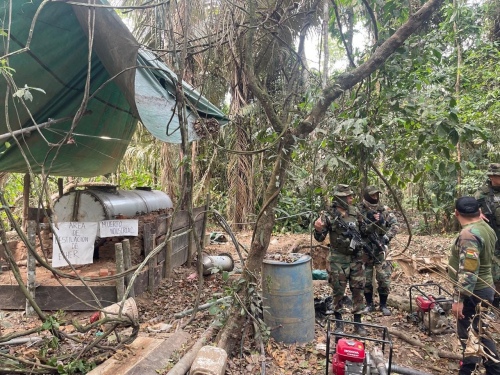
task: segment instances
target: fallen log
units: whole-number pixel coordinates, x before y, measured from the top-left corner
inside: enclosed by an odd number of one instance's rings
[[[216,331],[218,327],[210,326],[202,335],[198,340],[192,347],[177,363],[166,375],[185,375],[189,370],[200,349],[207,343]]]
[[[451,352],[438,349],[430,345],[427,345],[421,342],[420,340],[409,337],[406,333],[401,332],[391,328],[388,328],[389,332],[391,335],[396,337],[403,341],[404,341],[412,345],[420,348],[425,350],[430,354],[437,354],[440,358],[444,358],[460,360],[464,357],[460,354]]]
[[[406,312],[411,313],[410,309],[410,305],[408,297],[401,297],[397,295],[389,295],[387,302],[387,305],[390,307],[396,308],[402,311]]]

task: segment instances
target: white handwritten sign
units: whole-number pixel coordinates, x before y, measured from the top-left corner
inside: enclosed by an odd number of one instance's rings
[[[129,236],[138,236],[138,220],[129,219],[127,220],[108,220],[99,222],[100,230],[99,236],[102,238],[108,237]]]
[[[52,266],[57,267],[68,266],[68,264],[62,254],[62,252],[73,265],[86,264],[93,263],[93,257],[94,245],[97,233],[98,226],[96,222],[63,222],[58,225],[60,229],[54,228],[55,232],[53,238],[53,249]],[[57,235],[62,248],[59,248],[56,238]]]

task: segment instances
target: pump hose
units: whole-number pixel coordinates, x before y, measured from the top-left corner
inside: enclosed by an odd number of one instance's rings
[[[431,374],[417,370],[393,364],[391,366],[391,374],[394,373],[405,375],[431,375]]]

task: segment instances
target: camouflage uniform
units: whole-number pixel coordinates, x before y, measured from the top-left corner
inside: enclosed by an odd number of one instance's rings
[[[489,224],[498,236],[496,237],[500,237],[500,186],[492,186],[490,179],[486,184],[476,191],[475,197],[478,201],[480,207],[483,214],[487,216],[489,220]],[[493,280],[497,292],[500,292],[500,241],[497,240],[494,255],[492,261],[492,272]],[[490,164],[487,172],[488,176],[493,175],[500,175],[500,164]],[[499,307],[500,299],[498,294],[496,294],[494,306]],[[496,223],[491,219],[494,215]]]
[[[459,299],[463,304],[463,318],[457,320],[457,330],[463,349],[465,349],[468,336],[468,330],[471,324],[477,332],[478,320],[476,313],[476,307],[483,299],[492,303],[494,295],[491,263],[497,238],[493,230],[483,221],[477,221],[464,226],[453,246],[449,260],[449,275],[458,285],[457,292],[461,293]],[[462,362],[459,375],[472,374],[477,365],[483,361],[487,374],[500,374],[500,364],[488,359],[475,356],[466,356]],[[482,335],[481,343],[486,347],[485,351],[494,358],[499,359],[494,342]]]
[[[357,206],[364,220],[368,224],[366,234],[366,243],[376,257],[376,261],[372,255],[365,252],[364,256],[365,274],[366,279],[364,291],[367,301],[367,305],[372,305],[373,283],[373,273],[375,268],[378,287],[378,293],[381,299],[381,305],[385,306],[390,287],[390,278],[393,270],[391,263],[385,260],[385,255],[378,246],[368,239],[372,236],[383,246],[388,244],[391,239],[395,237],[399,230],[399,225],[396,216],[388,211],[384,207],[380,202],[373,204],[363,199],[363,202]],[[374,186],[370,186],[365,189],[365,193],[372,194],[381,193],[380,189]],[[375,222],[373,215],[379,212],[381,216],[378,222]]]
[[[359,246],[354,249],[351,248],[351,239],[343,235],[344,230],[336,222],[336,216],[341,213],[337,210],[325,214],[327,223],[321,232],[314,231],[314,236],[317,241],[322,242],[329,234],[330,244],[330,253],[329,260],[330,264],[329,277],[329,281],[333,290],[333,301],[334,311],[339,314],[343,311],[341,301],[345,294],[346,287],[348,280],[353,297],[353,306],[352,310],[354,314],[359,314],[364,308],[363,290],[365,281],[362,250]],[[361,217],[355,206],[348,206],[346,209],[346,215],[341,219],[347,223],[353,223],[358,230],[361,223]],[[337,197],[344,197],[353,194],[348,185],[338,185],[334,194]]]

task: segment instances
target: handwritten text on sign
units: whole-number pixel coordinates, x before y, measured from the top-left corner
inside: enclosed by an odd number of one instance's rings
[[[129,219],[131,220],[108,220],[99,222],[100,228],[100,232],[99,236],[102,238],[108,237],[129,236],[138,236],[138,220]]]
[[[58,225],[60,229],[54,228],[55,232],[53,238],[53,249],[52,266],[55,267],[69,266],[62,254],[63,253],[67,257],[68,261],[75,265],[93,263],[93,257],[94,245],[97,233],[97,223],[93,222],[63,222]],[[62,247],[59,248],[56,238],[56,234]]]

